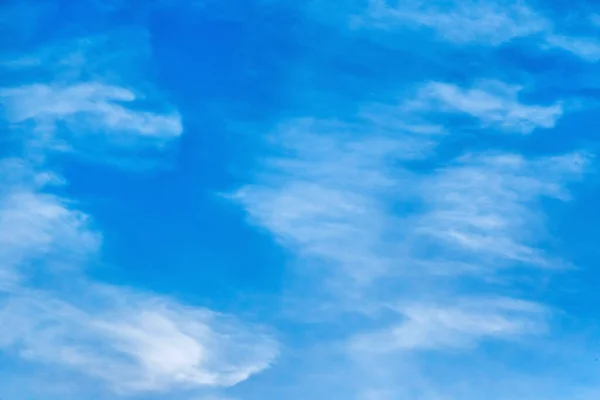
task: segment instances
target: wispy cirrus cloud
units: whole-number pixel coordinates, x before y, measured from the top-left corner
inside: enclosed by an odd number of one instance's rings
[[[59,79],[0,89],[0,95],[9,129],[18,145],[7,150],[12,155],[1,162],[3,188],[0,195],[0,324],[5,328],[0,335],[0,349],[9,357],[53,369],[72,382],[74,376],[90,379],[96,393],[110,392],[114,395],[175,392],[187,390],[200,394],[204,391],[232,386],[269,367],[278,354],[277,342],[260,327],[242,322],[234,316],[216,312],[200,306],[190,306],[152,292],[115,285],[105,285],[89,278],[86,270],[101,260],[102,233],[95,229],[92,217],[78,208],[78,204],[61,190],[69,181],[58,172],[48,154],[68,148],[74,155],[95,155],[94,162],[111,162],[148,149],[160,149],[167,143],[177,140],[182,132],[181,118],[176,111],[162,112],[136,92],[111,81],[111,76],[89,80],[77,73]]]
[[[455,0],[447,2],[429,2],[418,0],[403,1],[371,0],[361,11],[353,13],[351,18],[352,24],[357,27],[381,29],[390,32],[406,29],[431,31],[439,39],[457,45],[501,46],[518,39],[532,39],[540,49],[557,49],[569,52],[589,62],[598,61],[599,45],[592,32],[587,36],[566,34],[554,21],[525,2],[512,0],[495,2],[466,0]],[[579,23],[580,25],[590,24],[587,20]]]
[[[251,221],[268,229],[285,245],[307,256],[325,260],[340,268],[344,275],[366,278],[401,270],[410,270],[412,263],[423,266],[437,260],[450,269],[444,272],[452,275],[452,263],[470,264],[475,271],[487,266],[492,270],[508,262],[519,262],[543,268],[554,263],[535,247],[536,238],[544,235],[544,216],[537,208],[542,197],[566,201],[569,197],[565,184],[578,179],[586,163],[586,156],[578,153],[531,160],[509,153],[464,156],[455,163],[421,176],[402,164],[404,158],[402,138],[386,137],[388,143],[357,135],[350,140],[344,139],[343,129],[339,137],[326,122],[304,122],[292,127],[283,125],[282,143],[285,149],[282,156],[267,160],[265,169],[258,177],[258,182],[243,187],[232,197],[247,209]],[[400,213],[404,206],[413,210],[409,218]],[[288,128],[294,131],[293,141],[285,132]],[[304,136],[298,134],[299,129],[307,130]],[[325,125],[329,134],[319,131]],[[429,249],[435,249],[434,254],[426,255]]]
[[[0,203],[0,234],[3,284],[0,293],[0,319],[5,327],[0,337],[0,347],[31,362],[58,367],[76,374],[85,375],[105,381],[109,388],[118,392],[149,392],[231,386],[268,367],[277,354],[277,345],[268,335],[243,324],[234,317],[220,314],[200,307],[190,307],[157,295],[116,286],[106,286],[88,281],[83,270],[88,260],[99,257],[100,235],[89,227],[90,217],[73,207],[68,200],[42,191],[44,187],[28,186],[22,178],[16,187],[7,187]],[[53,274],[54,278],[44,284],[39,284],[39,278]],[[63,290],[66,285],[77,296],[73,297]],[[62,282],[58,291],[52,286],[57,282]]]
[[[30,149],[40,148],[47,153],[50,149],[105,163],[110,163],[131,168],[139,168],[144,165],[154,165],[183,133],[181,116],[148,81],[144,73],[144,67],[151,55],[148,49],[148,38],[145,30],[129,30],[118,31],[113,35],[100,35],[47,45],[30,54],[10,54],[0,65],[7,75],[14,74],[20,84],[0,88],[0,101],[5,119],[10,124],[13,135],[26,138],[25,142]]]
[[[466,88],[443,82],[431,82],[422,87],[414,100],[410,100],[406,106],[412,111],[429,110],[468,115],[481,122],[485,127],[496,128],[509,132],[528,134],[537,128],[552,128],[563,113],[563,107],[559,104],[543,105],[525,104],[519,100],[519,93],[523,88],[519,86],[506,84],[500,81],[486,80]]]
[[[591,119],[581,123],[552,80],[574,75],[579,83],[597,58],[591,25],[576,30],[569,21],[539,2],[450,0],[441,2],[345,0],[334,5],[317,0],[305,4],[253,1],[235,5],[222,2],[157,2],[148,28],[52,43],[28,53],[0,55],[0,71],[8,77],[0,96],[10,148],[0,148],[8,157],[0,168],[0,327],[1,377],[16,387],[32,387],[54,398],[170,397],[176,399],[325,399],[390,400],[589,398],[598,379],[589,356],[597,351],[593,310],[580,319],[565,313],[595,300],[568,279],[552,280],[558,274],[572,274],[571,261],[561,242],[572,233],[553,218],[570,206],[579,182],[593,167],[593,157],[584,149],[592,139],[579,137]],[[103,261],[103,234],[110,258],[131,260],[133,274],[178,294],[169,296],[144,288],[118,284],[127,277],[90,269]],[[226,197],[245,211],[247,223],[261,232],[260,239],[228,210],[194,209],[207,180],[229,193]],[[144,21],[148,12],[120,1],[104,6],[94,0],[90,10],[102,10],[102,21],[64,32],[102,30],[105,22]],[[205,294],[192,270],[213,274],[211,268],[228,269],[220,277],[241,299],[230,300],[231,293]],[[278,272],[264,279],[268,301],[248,306],[247,299],[265,294],[246,291],[250,276],[271,268]],[[129,183],[114,215],[94,202],[95,190],[120,190]],[[216,125],[245,126],[244,146],[228,149]],[[241,264],[235,272],[187,249],[210,245],[210,256],[236,253],[225,261]],[[110,236],[121,228],[141,242],[140,249],[115,248]],[[180,157],[167,174],[144,165],[160,165],[186,137]],[[219,113],[206,106],[190,119],[177,110],[195,110],[202,87],[210,93],[201,103],[211,105],[214,93]],[[13,29],[36,36],[44,26],[19,28],[29,12],[15,8]],[[218,164],[239,159],[246,170],[232,182]],[[95,177],[115,179],[111,184],[80,183],[90,169]],[[129,211],[144,221],[143,226],[125,227],[134,217],[110,226]],[[156,252],[182,265],[149,261]],[[0,395],[8,400],[24,395],[9,393],[2,384]],[[71,189],[69,182],[73,157],[78,157]],[[157,71],[165,91],[151,83]],[[170,200],[152,198],[161,188]],[[91,196],[79,204],[78,189]],[[261,257],[246,257],[246,245]],[[95,276],[115,277],[110,285]],[[170,245],[190,239],[191,246]],[[233,121],[242,114],[252,121]],[[212,306],[191,299],[207,298]],[[193,135],[202,130],[201,144]],[[243,164],[256,155],[255,165]]]
[[[418,82],[402,80],[403,69],[398,70],[399,95],[389,88],[380,97],[397,99],[396,104],[352,104],[353,115],[343,110],[338,119],[299,118],[278,123],[269,135],[269,152],[258,160],[256,175],[230,197],[244,208],[250,222],[296,256],[292,276],[303,276],[304,284],[289,283],[293,318],[322,324],[334,332],[327,352],[345,360],[331,365],[354,384],[349,392],[358,399],[409,399],[478,398],[483,393],[498,399],[512,398],[487,386],[480,389],[465,381],[455,388],[453,379],[476,369],[465,360],[475,358],[483,369],[495,363],[485,357],[500,348],[532,353],[529,367],[545,357],[546,342],[563,343],[562,333],[555,332],[562,313],[547,302],[536,283],[547,284],[555,273],[565,273],[572,265],[556,248],[557,239],[548,222],[547,206],[568,208],[572,185],[584,176],[592,160],[588,153],[571,148],[550,153],[522,154],[518,145],[561,130],[559,120],[571,111],[568,99],[539,96],[536,78],[490,68],[489,77],[478,63],[503,60],[500,51],[518,52],[521,46],[536,56],[549,49],[571,52],[585,62],[594,58],[565,43],[548,44],[564,27],[523,2],[372,2],[367,10],[362,2],[345,2],[344,16],[351,15],[350,29],[342,32],[358,47],[365,39],[369,45],[397,49],[400,58],[413,51],[421,56],[421,35],[431,32],[437,40],[453,44],[442,69],[431,68],[437,76]],[[475,73],[466,65],[454,64],[473,48],[486,53],[473,55]],[[475,151],[455,145],[467,137],[486,146]],[[327,12],[326,24],[349,23],[338,14]],[[594,39],[564,34],[565,40],[593,45]],[[504,371],[499,371],[498,382],[522,382]],[[327,6],[314,1],[309,11],[311,19]],[[534,63],[528,58],[507,65]],[[509,365],[509,355],[496,355]],[[542,392],[542,385],[528,381]],[[452,366],[440,372],[446,362]],[[347,322],[354,317],[361,323]],[[322,375],[333,380],[326,370]]]
[[[99,301],[101,306],[83,303],[81,297],[76,304],[39,291],[25,291],[14,294],[0,305],[0,318],[11,326],[0,335],[0,347],[31,362],[61,368],[73,374],[88,376],[104,381],[110,389],[118,393],[162,392],[176,390],[232,386],[267,368],[277,353],[275,344],[269,337],[242,324],[233,317],[219,314],[203,308],[188,307],[159,296],[132,291],[117,287],[100,287],[91,285],[85,299]]]
[[[518,339],[524,336],[544,333],[547,328],[545,319],[549,313],[544,307],[534,303],[506,298],[468,298],[459,300],[452,304],[431,304],[421,303],[400,305],[397,309],[405,318],[403,322],[381,330],[352,338],[351,346],[353,351],[380,352],[435,350],[441,351],[472,347],[485,340],[507,340]]]
[[[470,155],[462,157],[456,164],[439,170],[422,181],[421,195],[427,210],[418,219],[414,233],[431,237],[442,242],[446,250],[459,252],[453,255],[438,248],[440,261],[455,258],[464,260],[474,256],[471,260],[476,265],[508,265],[519,263],[540,267],[550,266],[557,262],[536,247],[536,240],[544,237],[544,216],[540,209],[539,200],[544,197],[567,201],[570,197],[565,184],[579,179],[587,163],[586,154],[575,153],[539,159],[527,159],[516,154]]]
[[[51,261],[41,267],[45,271],[56,269],[61,270],[68,265],[77,265],[85,261],[88,256],[93,255],[99,250],[101,235],[91,229],[89,216],[71,207],[67,200],[53,194],[50,189],[54,185],[63,183],[60,177],[46,170],[37,170],[28,162],[22,159],[3,159],[0,165],[2,173],[3,190],[0,197],[0,273],[3,277],[1,285],[4,290],[14,290],[31,278],[40,274],[38,261],[47,259]]]
[[[333,121],[301,120],[283,124],[274,135],[277,151],[281,156],[268,159],[261,180],[241,188],[231,197],[245,206],[252,221],[268,229],[282,242],[308,257],[324,258],[358,280],[369,279],[374,270],[385,268],[388,260],[375,252],[388,222],[384,199],[398,191],[398,177],[392,176],[393,161],[419,158],[431,149],[433,138],[439,134],[413,133],[411,125],[389,125],[397,121],[386,119],[387,124],[381,124],[381,118],[370,116],[378,121],[377,125],[368,122],[364,125],[340,124]],[[397,140],[387,135],[390,131],[405,139]]]
[[[76,137],[82,135],[91,135],[95,133],[104,133],[109,141],[117,144],[131,142],[136,143],[141,138],[149,136],[156,142],[176,138],[183,132],[180,117],[177,113],[165,114],[147,111],[141,111],[126,107],[126,103],[134,102],[139,96],[127,89],[98,82],[76,84],[69,86],[37,84],[14,88],[3,89],[0,94],[7,108],[7,115],[9,122],[18,123],[34,120],[42,129],[57,130],[56,124],[62,122],[67,124],[70,134]],[[127,137],[133,135],[133,140]]]
[[[545,258],[527,244],[527,226],[543,227],[540,215],[530,208],[542,196],[568,199],[562,184],[577,178],[585,164],[586,156],[578,153],[532,161],[510,153],[464,156],[455,164],[420,175],[406,166],[406,162],[425,158],[433,153],[437,144],[444,139],[443,128],[427,121],[427,114],[454,113],[475,117],[483,128],[496,125],[503,131],[518,133],[530,132],[536,128],[551,128],[562,113],[560,107],[521,104],[515,96],[520,89],[497,81],[471,89],[437,83],[428,83],[398,107],[370,106],[358,114],[369,118],[346,124],[332,121],[298,120],[279,125],[274,134],[275,155],[265,161],[257,182],[243,187],[232,196],[247,209],[252,222],[268,228],[284,244],[307,256],[329,260],[356,277],[376,275],[398,263],[398,257],[420,252],[433,239],[444,255],[449,248],[462,247],[473,255],[480,251],[489,258],[495,251],[500,258],[546,264]],[[410,218],[395,213],[403,207],[415,208]]]
[[[521,104],[517,98],[518,88],[497,82],[471,90],[448,84],[449,94],[426,83],[414,98],[408,98],[396,107],[369,107],[369,119],[357,130],[356,125],[331,121],[301,120],[279,125],[272,136],[276,149],[262,160],[255,180],[243,186],[231,197],[245,208],[250,222],[270,232],[275,240],[298,255],[297,270],[313,284],[292,294],[302,299],[321,291],[325,293],[320,304],[327,320],[334,321],[344,313],[358,313],[369,321],[364,328],[346,332],[346,349],[358,366],[388,362],[392,354],[424,351],[444,354],[449,351],[471,353],[481,346],[502,342],[518,346],[550,333],[553,310],[520,290],[505,292],[522,268],[536,269],[543,275],[546,268],[561,268],[568,264],[544,245],[551,236],[545,225],[544,200],[570,201],[570,183],[578,181],[587,168],[590,156],[578,152],[546,156],[528,157],[504,151],[471,153],[427,167],[415,167],[414,161],[430,160],[446,137],[460,131],[459,125],[435,131],[431,116],[452,113],[474,117],[480,130],[498,126],[500,131],[520,134],[553,126],[562,113],[559,107]],[[364,397],[405,392],[365,382]],[[424,131],[405,128],[416,123],[430,127]],[[385,379],[373,371],[365,381]],[[377,121],[389,121],[383,130]],[[420,388],[418,398],[427,398]]]
[[[458,44],[475,43],[494,45],[499,45],[516,38],[525,37],[541,33],[549,29],[549,22],[523,3],[510,1],[506,2],[454,1],[442,3],[434,3],[415,0],[396,2],[391,2],[384,0],[371,0],[363,22],[385,29],[395,29],[405,27],[426,28],[432,30],[441,38]]]
[[[577,37],[572,37],[564,35],[554,34],[548,36],[546,39],[547,47],[562,49],[590,62],[597,62],[600,58],[600,43],[595,38]]]

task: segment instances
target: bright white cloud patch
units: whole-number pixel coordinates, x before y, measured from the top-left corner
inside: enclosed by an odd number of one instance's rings
[[[73,372],[101,379],[117,392],[164,391],[174,389],[231,386],[268,367],[277,353],[275,344],[270,338],[243,325],[232,318],[203,309],[186,307],[169,300],[153,296],[133,293],[115,287],[102,289],[93,294],[105,304],[101,309],[80,306],[36,292],[16,294],[0,305],[0,318],[12,328],[5,329],[0,337],[0,345],[30,361],[69,369]]]

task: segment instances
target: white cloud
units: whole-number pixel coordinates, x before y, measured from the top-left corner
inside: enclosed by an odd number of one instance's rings
[[[15,80],[10,87],[0,88],[0,102],[5,119],[10,123],[14,135],[21,135],[28,151],[46,154],[50,150],[68,152],[91,161],[114,164],[131,169],[143,169],[156,164],[170,155],[169,148],[181,135],[183,130],[181,115],[165,101],[155,87],[147,82],[143,67],[149,60],[151,55],[148,34],[145,29],[123,29],[107,34],[55,43],[36,49],[32,53],[7,55],[0,62],[0,68],[10,74],[14,74]],[[48,77],[43,81],[39,81],[40,77]]]
[[[100,243],[100,235],[89,229],[89,217],[80,211],[70,208],[68,202],[44,190],[52,183],[60,183],[60,179],[51,173],[33,171],[25,161],[14,159],[0,161],[0,170],[3,174],[3,190],[0,194],[0,273],[2,277],[0,288],[8,289],[38,274],[36,262],[47,257],[52,260],[52,268],[61,269],[73,264],[79,264],[86,258],[98,250]],[[50,265],[44,267],[49,270]]]
[[[537,304],[506,298],[487,299],[483,298],[469,298],[459,301],[453,300],[449,303],[439,304],[416,303],[402,305],[396,309],[405,319],[402,323],[377,331],[355,337],[351,345],[354,351],[383,352],[395,351],[438,350],[471,347],[484,340],[497,339],[507,340],[518,339],[524,336],[545,333],[547,310]]]
[[[115,392],[152,392],[176,389],[231,386],[268,367],[278,353],[275,342],[264,334],[243,325],[234,318],[199,308],[187,307],[170,300],[151,295],[127,291],[117,287],[105,288],[94,292],[96,286],[90,286],[93,295],[104,304],[101,308],[78,305],[34,291],[14,295],[0,306],[0,319],[5,322],[7,327],[0,336],[0,346],[15,351],[28,361],[69,369],[73,372],[104,380]]]
[[[119,394],[135,394],[141,392],[168,392],[185,389],[193,390],[192,394],[204,394],[203,390],[232,386],[267,368],[277,355],[277,342],[259,328],[243,323],[233,316],[222,314],[200,307],[187,306],[167,297],[118,286],[104,286],[87,278],[86,269],[101,260],[101,234],[95,231],[91,217],[77,208],[76,201],[58,194],[57,185],[65,184],[66,180],[53,172],[48,152],[68,149],[84,155],[96,155],[99,161],[106,163],[132,154],[137,159],[146,149],[155,150],[177,139],[182,133],[181,118],[177,112],[160,112],[149,110],[149,104],[156,104],[155,98],[148,99],[122,85],[105,83],[105,79],[81,80],[82,75],[88,75],[88,61],[77,59],[68,61],[68,68],[76,71],[50,83],[38,83],[0,89],[0,97],[11,134],[16,136],[21,148],[6,149],[19,157],[0,161],[0,325],[0,349],[7,355],[63,373],[74,386],[83,386],[91,379]],[[16,67],[35,67],[35,62]]]
[[[233,198],[244,206],[253,222],[270,230],[278,240],[296,250],[304,257],[328,260],[347,275],[359,281],[369,280],[375,271],[384,269],[389,260],[377,253],[383,232],[391,221],[386,209],[385,198],[399,190],[398,177],[390,175],[390,164],[397,160],[412,159],[418,154],[431,149],[430,135],[408,132],[405,125],[400,125],[396,131],[391,125],[382,130],[378,124],[369,124],[360,127],[327,121],[297,120],[279,127],[275,135],[281,156],[267,160],[263,179],[256,183],[245,186],[234,194]],[[406,138],[406,142],[392,139],[391,135]]]
[[[36,173],[24,161],[10,160],[3,165],[4,170],[13,172],[5,177],[4,193],[0,199],[0,270],[3,280],[0,289],[0,325],[4,327],[0,336],[0,347],[29,361],[44,365],[51,365],[102,380],[117,392],[163,391],[185,388],[225,387],[234,385],[267,368],[277,355],[277,343],[267,335],[228,316],[197,307],[189,307],[160,296],[114,286],[103,286],[87,280],[82,271],[90,257],[96,258],[101,236],[91,229],[89,216],[76,209],[68,201],[48,192],[46,187],[35,182],[47,183],[50,174]],[[52,274],[65,281],[60,291],[55,289],[53,280],[42,284],[37,277]],[[65,262],[70,270],[64,271]]]
[[[596,38],[576,37],[555,34],[547,36],[546,40],[547,46],[550,48],[558,48],[569,52],[589,62],[595,62],[600,60],[600,43]]]
[[[399,1],[392,5],[386,0],[371,0],[366,21],[377,26],[389,29],[406,26],[411,27],[424,27],[432,30],[440,37],[451,42],[460,44],[473,42],[492,45],[499,45],[516,38],[534,35],[547,30],[549,25],[547,21],[521,2],[514,1],[498,2],[459,0],[442,3],[429,2],[417,0]]]
[[[298,255],[300,272],[313,278],[314,285],[310,286],[313,295],[325,286],[331,309],[363,313],[377,325],[386,323],[378,319],[384,309],[405,320],[386,329],[377,328],[355,339],[350,351],[386,352],[396,349],[422,349],[439,350],[475,346],[486,340],[519,340],[530,335],[545,333],[548,311],[541,305],[514,297],[481,298],[476,291],[451,295],[464,277],[479,282],[486,296],[495,296],[493,281],[502,281],[498,272],[517,267],[541,268],[558,267],[566,264],[543,246],[550,234],[546,229],[541,199],[549,197],[563,202],[569,199],[568,183],[579,179],[587,163],[586,155],[577,153],[531,159],[508,153],[466,155],[441,167],[421,172],[410,171],[402,149],[423,134],[416,132],[406,132],[400,123],[397,134],[392,128],[381,131],[373,123],[373,130],[382,136],[370,135],[368,129],[347,131],[347,125],[310,120],[281,125],[274,142],[280,146],[277,155],[266,160],[255,181],[243,187],[232,197],[246,209],[251,222],[271,232],[278,241]]]
[[[530,160],[514,154],[489,154],[465,156],[454,163],[426,174],[418,174],[405,168],[405,162],[412,159],[410,147],[421,142],[430,152],[434,136],[406,131],[404,126],[382,130],[374,122],[371,131],[367,128],[348,131],[348,125],[320,121],[304,120],[281,125],[276,135],[275,143],[280,146],[276,156],[267,159],[256,181],[239,189],[232,198],[245,208],[252,223],[266,228],[281,243],[316,264],[327,263],[337,278],[365,283],[392,272],[409,271],[414,267],[439,269],[437,273],[448,274],[492,272],[498,267],[517,262],[542,267],[553,265],[558,261],[537,247],[546,235],[542,210],[538,208],[540,197],[568,200],[565,184],[578,178],[586,162],[586,156],[578,153]],[[429,254],[433,247],[439,256]]]
[[[456,164],[440,170],[422,181],[420,189],[427,211],[418,218],[414,234],[429,236],[441,241],[445,250],[440,255],[441,260],[452,256],[464,260],[476,260],[479,265],[488,264],[527,263],[542,267],[552,265],[553,261],[546,256],[542,250],[536,247],[536,241],[544,238],[544,216],[538,202],[541,196],[565,200],[570,198],[564,183],[578,178],[587,162],[585,155],[576,153],[560,156],[529,160],[521,156],[510,154],[465,156]]]
[[[127,108],[124,104],[136,101],[137,95],[128,89],[96,82],[90,82],[65,86],[59,85],[36,84],[0,90],[0,95],[4,100],[8,110],[7,116],[9,121],[15,123],[31,120],[43,125],[48,124],[54,125],[61,121],[68,122],[74,135],[88,135],[94,132],[102,131],[117,143],[126,141],[122,136],[128,134],[154,137],[158,139],[179,137],[182,130],[179,114],[163,114]]]
[[[249,222],[270,233],[276,241],[298,257],[295,269],[308,283],[289,289],[294,317],[316,320],[331,328],[336,339],[341,341],[348,361],[330,367],[356,385],[346,389],[369,398],[420,398],[443,399],[445,395],[469,399],[473,391],[446,387],[436,361],[451,362],[450,377],[458,360],[471,357],[486,366],[494,363],[482,359],[501,347],[529,351],[552,335],[557,311],[545,305],[534,290],[529,291],[527,280],[549,276],[549,268],[560,268],[569,264],[547,244],[557,243],[546,225],[546,200],[551,198],[554,205],[570,200],[570,184],[579,180],[589,164],[588,155],[576,152],[553,156],[527,156],[504,152],[482,152],[442,161],[433,157],[436,143],[452,133],[452,125],[442,129],[406,129],[423,123],[428,113],[451,112],[466,113],[480,120],[482,126],[500,124],[520,132],[545,123],[543,118],[528,119],[518,109],[530,110],[518,101],[519,88],[492,82],[483,88],[456,89],[459,110],[452,108],[451,98],[438,94],[416,98],[425,104],[409,100],[398,108],[378,107],[359,113],[360,118],[373,113],[360,124],[317,120],[295,120],[279,125],[270,139],[271,148],[254,177],[231,197],[246,210]],[[345,325],[348,314],[358,317],[361,323]],[[314,346],[330,355],[340,348],[332,344],[332,349]],[[467,364],[456,376],[472,369]]]
[[[522,87],[506,84],[501,81],[487,81],[481,81],[469,88],[464,88],[451,84],[440,82],[431,82],[421,88],[416,98],[405,105],[410,110],[431,110],[465,114],[477,119],[485,126],[524,134],[532,132],[535,128],[552,128],[563,113],[561,105],[557,104],[545,106],[523,104],[518,97]]]
[[[463,0],[454,0],[443,2],[434,2],[418,0],[391,1],[387,0],[369,0],[367,7],[352,17],[353,25],[360,27],[369,27],[389,31],[401,29],[426,29],[434,33],[439,39],[458,45],[476,45],[499,46],[520,38],[532,38],[540,49],[556,48],[569,52],[586,61],[595,62],[600,58],[600,45],[595,37],[580,37],[561,34],[552,20],[528,5],[527,2],[511,0],[493,1]],[[586,25],[594,21],[594,16],[578,21],[578,25]]]

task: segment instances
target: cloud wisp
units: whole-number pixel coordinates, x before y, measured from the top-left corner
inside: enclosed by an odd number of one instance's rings
[[[346,123],[305,119],[279,125],[271,137],[276,149],[259,163],[260,168],[254,181],[240,188],[231,198],[245,208],[250,222],[268,231],[277,242],[297,254],[297,270],[313,283],[293,294],[302,299],[321,291],[323,318],[333,323],[344,313],[358,313],[371,321],[363,332],[346,332],[346,350],[357,363],[397,354],[420,352],[472,351],[480,346],[500,341],[518,346],[532,338],[549,334],[552,309],[516,289],[506,294],[512,280],[527,270],[543,274],[570,265],[544,246],[551,237],[545,226],[544,200],[570,201],[570,184],[579,180],[589,164],[589,155],[577,152],[548,156],[528,157],[505,151],[466,153],[454,160],[415,167],[433,158],[437,145],[454,132],[428,121],[431,116],[450,113],[474,117],[480,128],[497,133],[529,134],[535,129],[552,128],[562,113],[559,106],[523,105],[517,99],[518,88],[497,81],[471,89],[429,82],[396,108],[368,106],[369,112],[359,111],[358,122]],[[427,129],[408,129],[416,124]],[[469,282],[470,290],[461,290]]]
[[[117,285],[105,285],[89,278],[85,269],[101,259],[102,234],[94,228],[93,217],[78,209],[76,201],[60,194],[59,190],[68,180],[56,172],[49,154],[67,148],[74,154],[99,151],[103,162],[121,155],[124,148],[135,154],[147,148],[159,148],[181,136],[183,127],[178,113],[141,109],[136,102],[141,95],[122,86],[96,79],[88,81],[36,83],[0,89],[0,95],[11,134],[21,139],[11,157],[5,158],[0,165],[3,187],[0,196],[0,323],[4,328],[0,336],[0,347],[6,354],[35,364],[48,366],[69,376],[87,377],[116,394],[165,393],[187,390],[198,391],[232,386],[269,367],[278,354],[277,343],[262,328],[241,322],[235,316],[223,314],[198,306],[185,305],[173,299],[146,291]]]
[[[385,29],[395,29],[407,26],[418,28],[422,27],[432,30],[442,39],[458,44],[477,43],[495,46],[508,42],[516,38],[525,37],[541,33],[549,29],[549,22],[521,2],[505,2],[453,1],[443,4],[416,0],[397,2],[389,2],[385,0],[371,0],[369,6],[365,20]]]
[[[136,111],[126,108],[123,104],[132,102],[136,100],[136,95],[131,91],[121,87],[108,85],[97,82],[90,82],[64,87],[39,84],[1,90],[0,96],[6,98],[5,103],[9,105],[8,116],[10,122],[17,123],[32,120],[43,126],[47,124],[52,126],[61,121],[67,122],[74,134],[89,134],[96,130],[105,130],[112,135],[125,134],[131,134],[141,136],[151,136],[156,140],[160,139],[177,137],[181,134],[182,128],[180,118],[177,114],[165,115],[144,111]]]
[[[346,0],[333,4],[315,0],[300,4],[261,0],[236,3],[161,1],[138,7],[123,1],[56,6],[27,1],[0,7],[10,15],[0,30],[14,35],[0,59],[0,376],[0,397],[7,400],[27,396],[55,399],[172,398],[176,400],[241,399],[478,400],[585,398],[595,393],[598,379],[588,355],[597,352],[592,290],[578,276],[596,254],[590,239],[596,231],[589,209],[577,198],[580,183],[594,172],[592,108],[594,64],[600,57],[595,16],[582,12],[565,13],[554,4],[516,0]],[[64,15],[75,17],[67,29],[54,21]],[[90,25],[76,15],[91,9]],[[232,130],[245,127],[241,140]]]
[[[14,54],[0,64],[0,70],[18,77],[16,84],[0,89],[0,101],[3,106],[4,117],[14,135],[20,137],[29,151],[44,153],[67,152],[73,156],[134,169],[158,165],[167,151],[173,147],[183,130],[180,114],[166,101],[163,96],[144,79],[143,66],[150,57],[147,34],[135,30],[118,31],[113,35],[103,35],[48,45],[37,50],[32,54]],[[130,45],[131,51],[123,49],[124,44]],[[135,75],[135,68],[142,72]]]
[[[276,355],[276,345],[269,337],[242,324],[234,318],[201,308],[188,307],[155,295],[132,292],[118,287],[90,287],[94,291],[92,297],[105,304],[82,307],[43,292],[30,290],[12,294],[0,307],[0,317],[12,327],[3,331],[0,342],[2,348],[31,362],[65,369],[73,374],[87,376],[104,381],[109,388],[117,393],[167,392],[177,390],[228,387],[234,385],[267,368]],[[114,295],[119,301],[111,300]]]
[[[458,348],[467,348],[475,346],[482,340],[509,340],[529,335],[537,335],[545,332],[547,328],[545,318],[549,311],[534,303],[504,298],[468,298],[451,305],[415,303],[402,305],[395,310],[406,318],[403,322],[378,331],[355,337],[351,342],[352,350],[360,352],[379,352],[433,350],[452,350]]]
[[[560,104],[542,105],[531,105],[522,103],[518,98],[521,87],[493,80],[483,80],[469,88],[462,88],[455,85],[441,82],[432,82],[421,88],[415,99],[408,102],[406,106],[410,111],[428,110],[467,115],[478,121],[486,128],[495,128],[508,132],[528,134],[537,128],[552,128],[563,113],[563,108]]]
[[[400,1],[378,0],[370,0],[363,10],[352,14],[350,24],[356,28],[376,29],[391,33],[406,29],[432,32],[437,39],[459,46],[487,46],[496,47],[505,45],[516,40],[532,40],[540,50],[551,49],[562,50],[589,62],[597,62],[600,45],[592,32],[587,36],[569,34],[548,17],[532,8],[527,2],[510,0],[497,2],[464,0],[454,0],[447,2],[430,2],[418,0]],[[589,21],[578,21],[578,25],[589,25]],[[559,25],[569,25],[569,20]]]

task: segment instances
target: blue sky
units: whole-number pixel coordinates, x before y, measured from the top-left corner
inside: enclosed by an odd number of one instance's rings
[[[379,400],[591,400],[600,397],[598,259],[600,181],[597,173],[600,40],[600,7],[591,1],[379,0],[300,1],[260,0],[231,1],[197,0],[110,1],[8,0],[0,5],[0,394],[2,400],[139,399],[209,400],[334,399]]]

